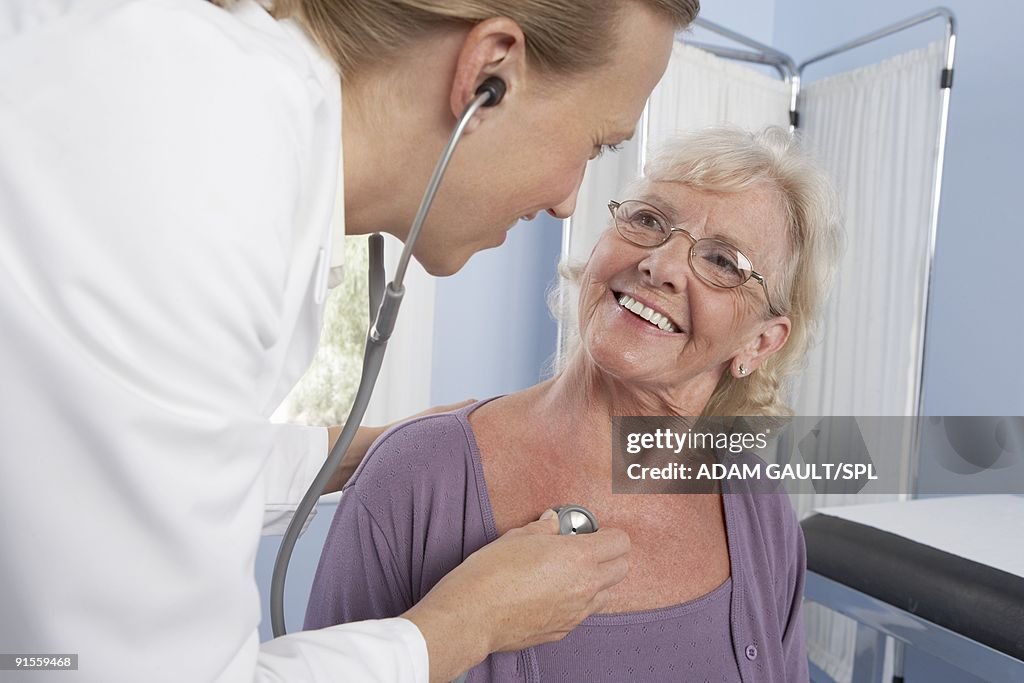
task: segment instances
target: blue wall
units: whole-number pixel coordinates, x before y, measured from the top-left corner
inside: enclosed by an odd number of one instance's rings
[[[546,307],[546,292],[555,277],[561,242],[561,221],[544,214],[530,222],[522,222],[510,231],[507,241],[502,247],[476,254],[460,273],[437,281],[431,398],[433,404],[445,404],[472,397],[483,398],[519,390],[538,382],[544,367],[555,350],[556,326]]]
[[[774,32],[776,9],[776,0],[731,0],[727,2],[703,0],[701,8],[700,17],[769,46],[778,47],[774,42]],[[692,33],[695,40],[712,42],[716,44],[729,45],[728,41],[714,37],[698,28],[694,28]]]

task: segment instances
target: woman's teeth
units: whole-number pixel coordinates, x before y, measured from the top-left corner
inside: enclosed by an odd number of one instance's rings
[[[668,332],[678,332],[677,328],[670,322],[668,318],[650,308],[643,305],[628,295],[623,294],[618,297],[619,305],[661,329]]]

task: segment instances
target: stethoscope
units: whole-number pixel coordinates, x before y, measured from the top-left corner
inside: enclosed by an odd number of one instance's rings
[[[398,263],[394,280],[385,286],[386,273],[383,263],[383,237],[379,234],[371,235],[369,242],[369,313],[372,321],[367,336],[361,376],[355,399],[338,440],[298,506],[282,539],[275,563],[271,585],[270,608],[273,637],[285,635],[283,595],[289,561],[302,527],[352,442],[365,414],[372,392],[380,371],[387,344],[396,323],[398,310],[405,292],[403,282],[410,258],[426,217],[454,151],[469,121],[479,108],[495,106],[501,101],[506,91],[506,83],[498,77],[490,77],[483,82],[460,117],[435,167],[423,196]],[[580,506],[563,506],[557,509],[561,534],[589,533],[597,530],[597,522],[593,515]]]

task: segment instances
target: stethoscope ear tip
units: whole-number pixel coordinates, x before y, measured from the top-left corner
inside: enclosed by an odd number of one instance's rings
[[[486,79],[478,88],[475,93],[478,96],[486,93],[491,96],[480,106],[489,107],[497,105],[504,97],[507,87],[505,81],[499,77],[493,76]]]

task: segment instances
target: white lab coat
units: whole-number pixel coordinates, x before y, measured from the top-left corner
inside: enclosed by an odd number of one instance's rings
[[[4,0],[0,15],[0,473],[0,653],[78,653],[79,672],[0,673],[0,679],[72,682],[426,681],[428,656],[422,636],[410,621],[393,619],[294,634],[260,646],[258,641],[259,603],[253,568],[262,523],[279,532],[326,456],[325,429],[272,424],[266,420],[307,365],[317,343],[332,247],[332,214],[339,219],[340,89],[337,73],[293,22],[276,22],[252,0],[227,13],[201,0]]]

